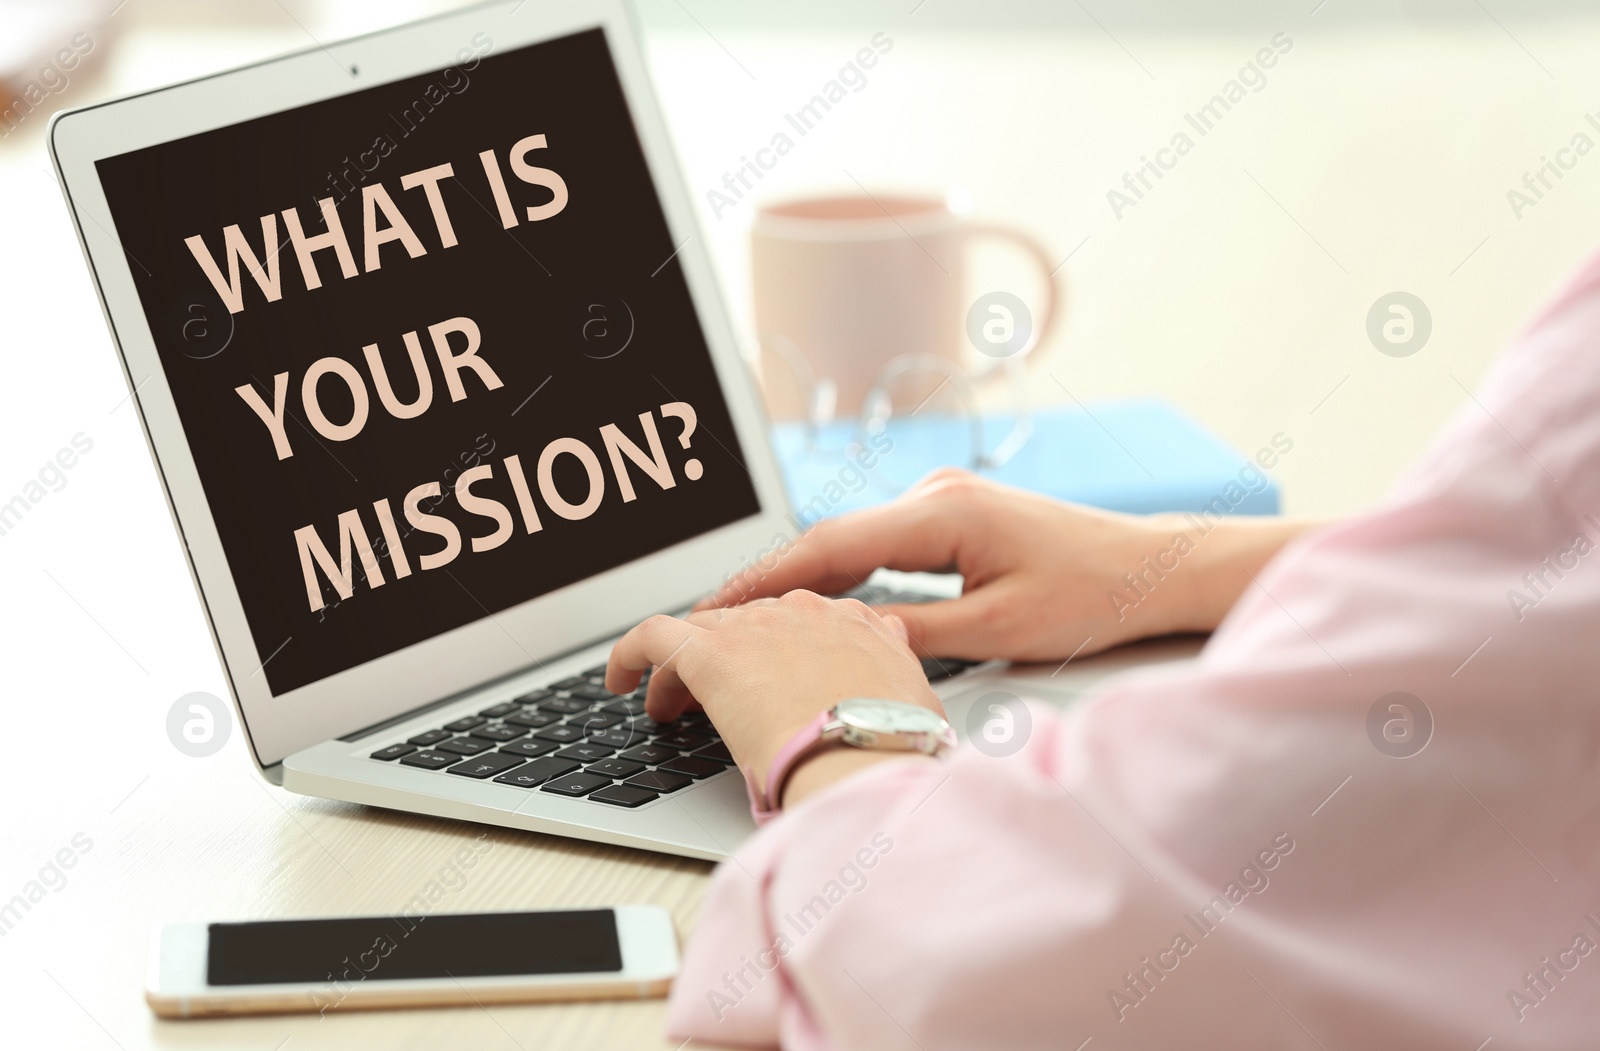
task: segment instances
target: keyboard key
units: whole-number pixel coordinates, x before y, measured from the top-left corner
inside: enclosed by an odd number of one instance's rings
[[[563,679],[550,685],[552,690],[569,690],[586,683],[586,679],[581,675]]]
[[[493,724],[476,728],[471,731],[472,736],[502,743],[515,740],[527,733],[526,728],[501,724]]]
[[[672,733],[685,728],[676,722],[660,723],[647,716],[631,720],[630,726],[646,734],[663,734]]]
[[[502,753],[519,756],[526,758],[537,758],[548,754],[557,748],[557,744],[536,740],[529,738],[505,746],[500,749]]]
[[[663,746],[687,752],[703,747],[711,743],[711,737],[687,731],[679,731],[657,737],[656,743]]]
[[[619,726],[590,734],[590,738],[593,742],[615,748],[625,748],[644,744],[650,739],[648,734],[638,730],[623,726]]]
[[[467,760],[449,768],[447,772],[477,779],[482,779],[524,764],[523,758],[496,752]]]
[[[444,729],[456,733],[461,733],[483,724],[488,721],[484,717],[476,715],[469,715],[445,724]]]
[[[587,683],[571,690],[570,695],[575,698],[579,698],[590,701],[599,701],[610,700],[616,696],[602,686]]]
[[[534,704],[554,696],[553,690],[540,688],[523,695],[518,698],[519,703],[526,705]]]
[[[719,740],[712,744],[693,752],[692,755],[697,758],[709,759],[728,764],[733,763],[733,759],[726,744]]]
[[[588,676],[603,676],[607,669],[609,663],[602,663],[586,670],[584,674]]]
[[[593,792],[587,797],[590,799],[628,808],[634,808],[659,798],[657,793],[640,788],[623,785],[609,785]]]
[[[370,758],[387,761],[396,759],[417,751],[417,746],[407,743],[389,745],[372,753]]]
[[[563,776],[577,769],[579,764],[571,760],[558,759],[553,757],[545,757],[532,761],[521,767],[495,778],[496,782],[524,788],[534,788],[553,777]]]
[[[617,725],[623,721],[621,716],[612,713],[596,711],[590,711],[574,715],[567,723],[574,725],[588,733],[597,732]]]
[[[447,739],[452,736],[447,730],[435,729],[419,734],[408,739],[409,743],[421,746],[428,746]]]
[[[552,712],[536,711],[524,711],[507,716],[504,721],[505,723],[527,728],[540,728],[559,721],[560,715]]]
[[[609,758],[590,764],[586,769],[590,772],[611,778],[620,779],[630,777],[644,770],[644,764],[616,758]]]
[[[712,776],[727,769],[726,765],[710,759],[696,758],[685,756],[670,761],[661,765],[658,770],[672,773],[685,775],[697,780]]]
[[[510,714],[519,710],[521,706],[514,702],[505,702],[480,711],[479,714],[491,719],[497,719]]]
[[[679,753],[675,750],[654,744],[648,744],[635,747],[621,753],[619,758],[650,764],[661,763],[677,757]]]
[[[537,731],[532,736],[544,740],[564,744],[572,743],[583,739],[584,735],[581,730],[576,727],[566,724],[556,724]]]
[[[702,711],[684,712],[680,717],[679,721],[687,727],[700,728],[710,727],[710,718]],[[700,729],[700,732],[714,732],[706,729]]]
[[[560,757],[578,760],[585,763],[589,763],[609,757],[613,754],[614,749],[588,742],[582,742],[562,749],[556,753]]]
[[[598,788],[610,785],[610,779],[590,773],[574,773],[552,779],[542,787],[541,791],[568,796],[583,796]]]
[[[642,697],[636,698],[630,696],[612,701],[601,706],[601,710],[627,716],[641,715],[645,709],[645,703]]]
[[[623,784],[661,793],[670,793],[693,783],[691,778],[673,773],[656,770],[648,770],[626,780]]]
[[[563,714],[571,714],[587,710],[590,705],[588,701],[564,697],[555,697],[539,703],[538,707],[542,710],[549,712],[555,712]]]
[[[439,750],[450,752],[466,756],[476,755],[491,748],[493,743],[483,739],[472,737],[458,737],[438,744]]]
[[[460,756],[431,750],[424,750],[404,757],[399,761],[403,765],[435,770],[451,765],[460,761]]]

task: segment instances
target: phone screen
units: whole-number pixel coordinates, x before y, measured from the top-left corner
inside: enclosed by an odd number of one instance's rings
[[[210,985],[303,984],[337,981],[483,977],[490,976],[617,972],[623,968],[614,911],[601,910],[374,917],[210,924],[207,980]]]

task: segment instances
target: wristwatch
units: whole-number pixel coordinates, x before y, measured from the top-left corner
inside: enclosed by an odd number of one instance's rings
[[[752,778],[747,780],[753,818],[761,825],[779,813],[783,788],[791,772],[804,759],[836,742],[855,748],[937,755],[952,749],[956,742],[954,731],[945,719],[929,708],[898,701],[870,698],[848,699],[823,712],[789,739],[774,759],[767,776],[765,793],[758,790]]]

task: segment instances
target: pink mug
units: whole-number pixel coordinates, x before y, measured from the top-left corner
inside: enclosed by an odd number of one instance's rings
[[[886,367],[896,360],[937,358],[949,367],[964,370],[977,359],[974,346],[995,357],[1023,358],[1048,336],[1059,315],[1059,292],[1049,256],[1039,242],[1017,229],[964,219],[942,197],[862,194],[808,198],[770,204],[758,210],[752,231],[752,278],[762,386],[770,415],[776,419],[843,418],[857,413]],[[1036,322],[1027,324],[1028,332],[1011,332],[1012,311],[986,303],[987,295],[971,305],[964,301],[967,247],[978,238],[1001,238],[1017,245],[1038,265],[1047,292]],[[983,343],[998,334],[1013,338],[998,353]],[[1009,299],[1026,315],[1026,307],[1008,293],[992,293]],[[972,378],[980,383],[990,372],[980,369]]]

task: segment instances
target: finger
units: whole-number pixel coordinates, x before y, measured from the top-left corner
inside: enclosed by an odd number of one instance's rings
[[[679,619],[664,615],[656,615],[631,628],[614,646],[607,663],[606,688],[615,694],[625,694],[636,688],[644,670],[653,666],[661,668],[701,629]]]
[[[909,499],[829,519],[813,527],[785,551],[777,551],[732,578],[707,601],[706,606],[730,606],[799,589],[831,595],[856,585],[873,571],[882,567],[910,571],[944,569],[957,562],[961,539],[961,522],[925,499]]]
[[[690,616],[685,619],[695,622],[695,614],[710,612],[720,612],[734,608],[750,608],[774,603],[778,600],[774,597],[753,597],[741,602],[727,603],[721,603],[717,602],[718,591],[706,596],[700,600],[692,607]]]
[[[669,723],[679,717],[693,702],[692,693],[679,675],[674,664],[669,664],[653,673],[646,692],[645,711],[649,717],[660,723]]]
[[[730,622],[734,618],[749,610],[777,604],[777,598],[764,597],[752,599],[736,606],[724,606],[708,605],[709,599],[703,600],[684,619],[694,626],[712,629],[716,629]]]
[[[973,659],[988,659],[998,656],[992,628],[1001,600],[992,588],[983,588],[956,599],[920,604],[886,606],[879,613],[887,620],[898,619],[903,626],[909,647],[916,656]]]
[[[646,690],[645,705],[646,714],[658,722],[670,722],[686,712],[702,710],[701,705],[683,679],[677,666],[677,657],[689,646],[687,641],[656,669]],[[740,614],[738,610],[713,609],[692,612],[682,620],[691,627],[703,631],[717,628]]]

